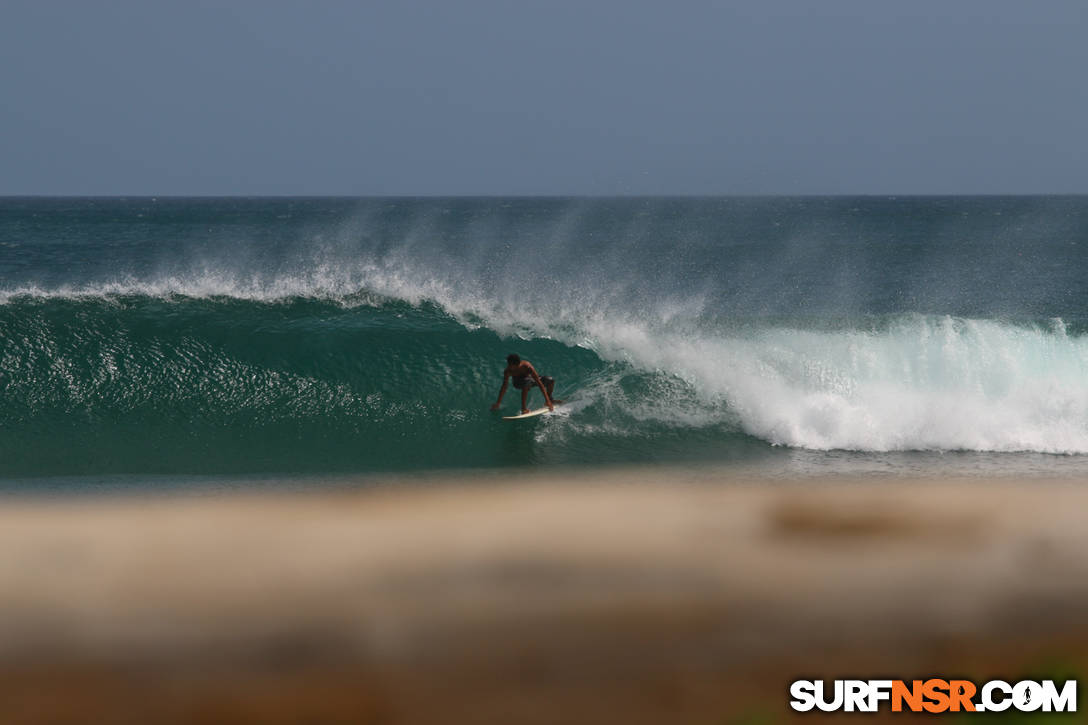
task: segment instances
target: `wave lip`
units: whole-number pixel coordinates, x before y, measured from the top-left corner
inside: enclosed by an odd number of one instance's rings
[[[191,299],[230,299],[256,302],[279,303],[302,299],[336,302],[349,306],[380,304],[390,297],[368,289],[363,279],[349,275],[338,275],[327,269],[320,268],[303,274],[269,277],[254,275],[247,278],[221,272],[165,276],[154,280],[130,278],[105,281],[50,286],[30,284],[0,290],[0,305],[26,300],[71,300],[76,301],[103,300],[129,297],[156,299],[165,301]]]

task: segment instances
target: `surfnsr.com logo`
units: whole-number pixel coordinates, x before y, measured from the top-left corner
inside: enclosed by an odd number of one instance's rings
[[[964,712],[999,712],[1013,709],[1023,712],[1077,712],[1077,682],[1070,679],[1059,685],[1052,680],[1009,682],[998,680],[989,681],[979,686],[969,680],[949,680],[933,678],[925,680],[834,680],[831,684],[821,680],[796,680],[790,687],[790,705],[794,711],[805,712],[816,709],[827,712],[874,712],[886,708],[893,712],[929,713]]]

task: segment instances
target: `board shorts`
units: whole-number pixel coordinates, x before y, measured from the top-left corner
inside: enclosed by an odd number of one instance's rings
[[[513,377],[512,380],[513,387],[519,390],[538,386],[531,376],[523,376]],[[549,376],[539,376],[546,389],[554,381],[553,378]]]

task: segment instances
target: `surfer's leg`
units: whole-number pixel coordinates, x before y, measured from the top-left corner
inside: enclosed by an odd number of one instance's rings
[[[543,376],[541,379],[545,384],[547,390],[547,394],[549,399],[553,398],[553,392],[555,384],[555,380],[549,376]]]
[[[528,393],[532,386],[526,385],[521,390],[521,410],[523,413],[528,412],[527,403]]]

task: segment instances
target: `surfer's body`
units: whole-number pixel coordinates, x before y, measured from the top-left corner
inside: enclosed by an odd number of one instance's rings
[[[491,407],[492,411],[499,408],[508,386],[512,382],[515,388],[521,390],[521,413],[529,413],[527,405],[529,391],[534,387],[538,387],[544,396],[546,405],[550,410],[554,410],[552,395],[555,382],[553,378],[546,376],[541,377],[529,361],[520,359],[518,355],[512,354],[507,357],[507,365],[503,372],[503,382],[496,402]]]

